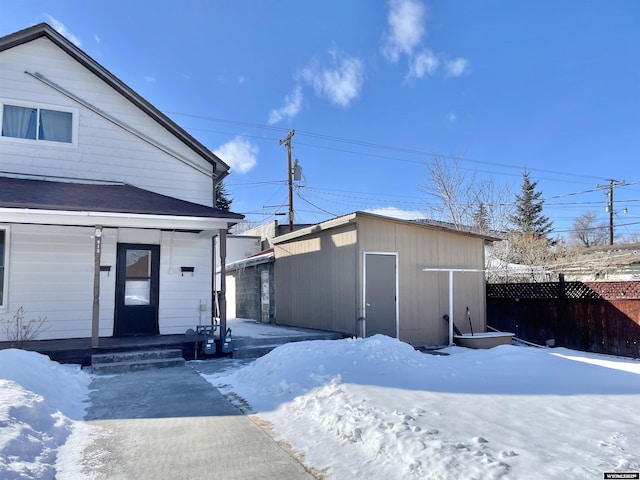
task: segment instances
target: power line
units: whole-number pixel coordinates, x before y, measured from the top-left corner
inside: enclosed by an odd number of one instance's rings
[[[298,136],[304,136],[332,142],[353,145],[378,150],[383,150],[430,158],[438,157],[447,160],[458,160],[471,163],[521,171],[524,166],[479,160],[460,155],[444,154],[433,151],[414,149],[352,139],[344,137],[340,137],[302,130],[297,130]],[[264,124],[218,118],[202,115],[197,115],[181,112],[165,111],[164,114],[177,115],[214,122],[224,123],[278,132],[287,132],[289,129]],[[301,142],[296,142],[300,145],[321,149],[333,150],[341,152],[409,163],[422,164],[427,163],[426,159],[411,159],[394,157],[386,155],[375,154]],[[566,177],[600,180],[601,177],[573,172],[564,172],[555,170],[534,168],[527,168],[531,171]],[[251,137],[251,135],[224,132],[225,134]],[[514,173],[498,172],[504,175],[517,175]],[[264,140],[276,140],[275,138],[269,139],[262,137],[254,137]],[[193,130],[207,131],[211,130],[193,128]],[[499,173],[491,171],[484,171],[484,173]]]

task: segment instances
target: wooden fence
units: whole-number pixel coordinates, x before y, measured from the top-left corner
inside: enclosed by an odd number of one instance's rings
[[[524,340],[543,345],[552,340],[556,345],[584,351],[634,357],[640,357],[640,281],[610,282],[563,282],[562,277],[560,282],[501,284],[487,284],[487,324],[499,330],[512,332]]]

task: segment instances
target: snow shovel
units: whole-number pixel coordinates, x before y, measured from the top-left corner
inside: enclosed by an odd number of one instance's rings
[[[470,311],[468,305],[466,308],[466,314],[468,319],[471,332],[472,337],[474,335],[473,330],[471,319],[471,316]]]

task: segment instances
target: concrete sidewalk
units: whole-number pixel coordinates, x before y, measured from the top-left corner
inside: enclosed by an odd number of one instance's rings
[[[142,480],[147,479],[205,479],[244,480],[281,478],[289,480],[316,478],[305,471],[304,467],[250,420],[244,416],[222,395],[196,372],[192,365],[209,374],[225,365],[224,360],[212,360],[205,362],[193,362],[181,367],[135,372],[112,376],[95,376],[91,385],[90,405],[85,418],[87,423],[102,427],[105,433],[85,451],[86,469],[98,479]]]

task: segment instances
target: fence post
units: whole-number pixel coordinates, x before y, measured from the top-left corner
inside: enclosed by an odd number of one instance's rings
[[[565,278],[563,273],[559,273],[558,290],[557,313],[556,331],[555,336],[556,346],[566,346],[567,338],[567,302]]]

